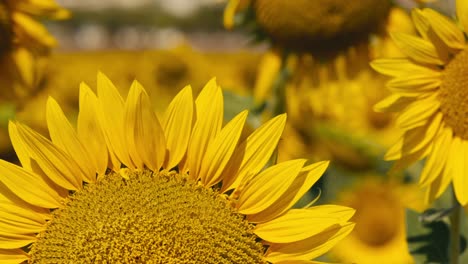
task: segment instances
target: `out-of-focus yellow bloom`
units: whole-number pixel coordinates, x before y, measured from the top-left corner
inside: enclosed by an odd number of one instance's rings
[[[352,233],[335,247],[331,254],[341,262],[350,263],[375,264],[373,263],[391,264],[395,263],[404,264],[414,263],[412,258],[408,252],[408,246],[406,240],[405,213],[405,207],[409,206],[413,209],[420,211],[425,208],[424,199],[424,193],[418,190],[417,186],[409,185],[394,184],[380,180],[375,176],[362,178],[355,187],[344,192],[340,195],[338,203],[356,208],[356,213],[353,219],[356,223],[356,227]]]
[[[69,12],[59,6],[52,0],[6,0],[0,2],[0,36],[1,40],[0,51],[0,86],[1,88],[0,101],[23,99],[32,92],[32,90],[37,89],[41,74],[42,62],[42,57],[48,53],[49,49],[55,45],[56,41],[42,24],[34,19],[37,17],[45,17],[53,19],[63,19],[69,17]]]
[[[178,91],[177,87],[182,87],[190,83],[194,85],[195,91],[199,87],[203,87],[206,80],[216,75],[218,82],[222,84],[225,90],[234,91],[238,94],[245,95],[250,93],[254,85],[259,55],[247,52],[227,53],[203,53],[197,52],[187,47],[180,47],[173,50],[147,51],[118,51],[63,53],[52,54],[46,67],[44,67],[43,80],[38,92],[32,97],[22,101],[21,107],[16,114],[18,119],[28,123],[35,129],[42,132],[46,133],[44,106],[49,96],[54,96],[71,118],[76,117],[78,106],[78,94],[75,88],[83,81],[94,84],[97,70],[105,71],[114,81],[118,89],[122,92],[136,79],[149,88],[148,93],[155,96],[151,98],[158,102],[154,104],[161,112],[168,105],[171,99]],[[11,151],[11,147],[5,127],[0,130],[0,153]]]

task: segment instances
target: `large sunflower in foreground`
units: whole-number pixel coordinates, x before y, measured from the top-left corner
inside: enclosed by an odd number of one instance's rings
[[[352,230],[353,224],[348,221],[355,211],[347,207],[328,205],[310,207],[302,209],[290,209],[317,180],[327,167],[327,161],[305,165],[306,160],[301,159],[286,161],[265,168],[279,140],[286,121],[285,114],[275,117],[245,138],[241,136],[247,115],[245,110],[223,126],[223,99],[221,90],[214,80],[210,81],[194,101],[190,86],[183,89],[170,104],[161,119],[155,115],[148,96],[138,81],[133,83],[125,101],[108,78],[98,73],[97,96],[83,83],[80,88],[80,106],[76,132],[54,99],[50,98],[47,103],[47,120],[51,141],[21,123],[13,122],[9,124],[10,137],[22,167],[0,160],[0,261],[40,263],[101,262],[118,263],[263,263],[314,263],[309,260],[323,254]]]
[[[376,105],[376,110],[399,112],[397,123],[404,131],[404,136],[386,153],[386,158],[390,160],[398,160],[395,169],[401,169],[416,161],[427,157],[420,179],[420,184],[428,189],[428,199],[432,200],[440,196],[452,181],[457,200],[465,206],[468,202],[468,167],[466,163],[468,156],[468,91],[466,84],[468,69],[468,51],[465,39],[465,35],[468,28],[468,1],[458,0],[457,5],[458,24],[446,17],[430,9],[415,9],[412,13],[412,18],[420,36],[413,36],[405,34],[394,34],[393,39],[405,54],[406,58],[376,60],[371,65],[379,72],[394,77],[387,85],[393,94]]]
[[[41,58],[48,54],[49,49],[56,45],[56,41],[43,25],[34,18],[43,18],[62,19],[69,16],[69,12],[59,6],[52,0],[5,0],[0,2],[0,84],[2,91],[0,98],[2,100],[11,100],[24,97],[30,93],[32,89],[37,88],[39,77]]]

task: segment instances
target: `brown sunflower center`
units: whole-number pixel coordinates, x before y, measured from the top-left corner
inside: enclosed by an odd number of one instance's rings
[[[46,230],[32,246],[30,253],[32,263],[264,263],[263,258],[264,249],[253,232],[253,226],[232,209],[227,199],[211,189],[199,185],[174,172],[170,173],[154,173],[146,171],[129,173],[125,179],[115,173],[107,175],[94,184],[90,184],[70,197],[63,209],[58,209],[54,212]]]
[[[444,115],[444,122],[451,127],[455,135],[463,138],[464,139],[468,139],[468,62],[468,51],[464,50],[455,56],[443,71],[442,83],[440,88],[439,99],[441,104],[440,107],[441,111]]]
[[[254,7],[257,21],[264,30],[271,36],[273,40],[289,48],[304,50],[321,49],[327,50],[331,48],[344,47],[359,39],[367,38],[369,33],[377,30],[386,20],[390,7],[390,1],[384,0],[361,0],[357,1],[341,0],[255,0]]]
[[[13,41],[12,37],[13,37],[11,22],[10,12],[9,8],[6,3],[5,0],[0,0],[0,57],[4,55],[6,53],[10,51]]]

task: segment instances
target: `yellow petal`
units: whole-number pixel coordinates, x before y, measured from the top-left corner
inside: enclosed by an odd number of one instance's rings
[[[208,145],[219,132],[221,128],[223,120],[223,98],[222,91],[216,83],[215,77],[208,82],[200,93],[196,100],[196,116],[197,118],[191,134],[190,141],[187,152],[188,164],[191,177],[200,177],[200,167],[203,159],[208,147]]]
[[[25,252],[20,249],[0,249],[0,264],[19,264],[29,259],[29,258]]]
[[[89,156],[84,147],[79,140],[77,135],[74,129],[68,121],[59,105],[53,98],[49,97],[47,101],[46,112],[46,116],[48,128],[52,142],[68,154],[79,166],[82,170],[84,175],[84,181],[89,182],[94,182],[96,179],[96,173],[94,168],[92,165],[92,158]]]
[[[281,66],[281,54],[273,50],[264,54],[260,62],[259,68],[259,72],[255,83],[254,92],[254,97],[256,102],[260,103],[265,101],[271,93],[275,81],[278,76]]]
[[[406,132],[404,136],[404,144],[402,148],[402,155],[408,155],[414,153],[419,150],[431,143],[432,143],[434,138],[439,130],[442,119],[442,113],[437,113],[432,119],[427,122],[427,124],[420,128],[413,129]]]
[[[32,171],[31,162],[31,158],[30,156],[27,148],[22,141],[18,133],[16,125],[11,121],[9,121],[8,126],[9,136],[13,146],[16,154],[22,166],[27,170]]]
[[[398,94],[391,94],[391,95],[385,98],[381,101],[379,102],[373,107],[374,111],[379,112],[398,112],[405,108],[411,103],[415,100],[413,98],[403,97],[402,95]]]
[[[274,150],[277,148],[278,142],[283,132],[286,121],[286,114],[282,114],[268,121],[250,135],[235,151],[223,174],[223,183],[222,190],[225,191],[236,187],[243,179],[247,175],[255,175],[263,168],[270,158]]]
[[[99,72],[97,76],[97,87],[100,110],[99,112],[103,130],[107,140],[109,149],[115,156],[111,155],[111,160],[115,170],[119,168],[120,164],[115,158],[115,157],[129,168],[134,168],[134,164],[132,163],[127,149],[126,138],[124,130],[124,102],[116,88],[113,84],[103,73]]]
[[[33,55],[29,50],[25,48],[20,47],[15,49],[12,52],[12,56],[23,81],[25,82],[27,86],[31,87],[37,84],[33,83],[37,80],[35,78],[36,68],[35,59]]]
[[[138,168],[143,168],[144,163],[150,170],[158,171],[162,167],[164,160],[166,147],[164,133],[160,123],[151,105],[150,99],[142,86],[136,81],[134,81],[131,87],[125,106],[125,122],[128,127],[126,130],[129,144],[129,151],[132,159]]]
[[[294,209],[290,210],[285,214],[279,217],[265,223],[259,224],[255,226],[254,233],[265,241],[273,243],[289,243],[299,241],[319,234],[336,224],[344,223],[351,218],[355,211],[351,208],[340,206],[328,206],[328,208],[323,208],[323,206],[318,206],[306,209]],[[327,210],[335,207],[333,211]]]
[[[40,176],[25,170],[20,167],[0,159],[0,182],[4,185],[0,185],[0,189],[7,188],[21,199],[33,205],[34,205],[46,208],[56,208],[60,206],[61,197],[43,181]]]
[[[418,96],[421,92],[432,91],[441,86],[442,81],[440,72],[434,72],[427,75],[419,75],[411,73],[412,74],[397,77],[391,80],[386,84],[390,91],[400,94],[404,96]]]
[[[418,62],[436,65],[443,65],[444,63],[438,56],[435,48],[433,44],[423,39],[406,34],[402,33],[392,33],[392,38],[396,44],[401,50],[405,55]]]
[[[421,9],[416,9],[416,8],[411,11],[411,15],[414,25],[416,28],[418,32],[423,38],[427,40],[429,39],[428,34],[428,32],[430,28],[430,24],[427,17],[425,15]]]
[[[35,235],[31,234],[26,235],[24,234],[6,234],[0,233],[0,248],[3,249],[16,249],[21,248],[36,241],[37,239]]]
[[[434,181],[442,172],[448,156],[449,152],[449,148],[452,136],[451,130],[445,129],[441,129],[440,135],[435,139],[431,153],[425,163],[420,178],[419,183],[424,187],[428,184]]]
[[[468,2],[465,0],[456,0],[456,11],[458,20],[460,21],[461,25],[465,32],[467,32],[468,30]]]
[[[273,263],[288,260],[308,260],[313,259],[325,253],[346,236],[353,230],[355,224],[349,223],[339,225],[335,225],[326,231],[312,237],[297,242],[281,244],[272,244],[266,252],[266,260]]]
[[[12,18],[15,24],[19,26],[14,27],[16,35],[25,40],[26,41],[31,40],[37,42],[46,47],[52,47],[56,45],[56,41],[53,37],[42,24],[36,21],[29,16],[24,14],[20,12],[15,12],[12,14]]]
[[[396,120],[397,125],[405,130],[409,130],[414,128],[420,126],[424,125],[428,120],[439,108],[440,102],[432,97],[426,98],[428,99],[419,100],[410,105],[403,111],[401,113]]]
[[[69,190],[77,190],[82,188],[82,181],[84,177],[78,165],[63,151],[54,145],[48,140],[28,127],[18,123],[16,123],[18,133],[21,139],[28,148],[28,151],[33,159],[34,159],[42,170],[53,182],[62,187]]]
[[[2,217],[0,219],[0,232],[8,234],[27,234],[38,233],[45,230],[46,225],[45,218],[41,215],[28,208],[24,208],[15,204],[4,201],[0,201],[0,213]]]
[[[411,72],[411,75],[423,75],[430,76],[434,74],[438,74],[439,73],[436,69],[432,69],[428,67],[419,65],[413,62],[406,58],[381,58],[383,59],[378,59],[371,62],[370,64],[373,69],[382,74],[394,77],[409,75],[407,74]]]
[[[256,223],[268,221],[280,215],[289,209],[299,201],[299,200],[317,181],[321,177],[325,171],[329,164],[329,161],[322,161],[307,166],[303,168],[299,174],[294,180],[290,186],[277,201],[274,206],[271,206],[264,210],[256,214],[246,216],[248,220],[250,222]]]
[[[229,0],[229,1],[225,8],[223,18],[223,23],[225,28],[228,29],[232,29],[234,25],[234,19],[236,12],[241,0]]]
[[[248,111],[243,111],[230,121],[221,131],[217,136],[209,145],[201,165],[200,174],[197,178],[200,178],[202,183],[206,186],[211,186],[217,183],[221,180],[221,176],[224,169],[228,163],[236,147],[242,132],[248,113]]]
[[[288,188],[292,183],[301,170],[306,160],[302,159],[292,160],[283,162],[270,167],[265,170],[247,182],[245,187],[240,191],[237,203],[239,213],[247,215],[258,213],[273,205]]]
[[[394,175],[397,173],[401,173],[401,171],[409,166],[415,162],[422,159],[428,155],[430,151],[432,146],[429,144],[425,146],[422,149],[415,152],[414,153],[402,156],[399,160],[395,162],[391,168],[388,173],[390,175]]]
[[[77,136],[87,152],[89,157],[93,157],[90,162],[94,168],[94,171],[100,175],[104,175],[107,169],[109,156],[105,139],[103,132],[96,115],[98,111],[98,100],[96,96],[85,83],[80,83],[79,104],[79,111],[77,123]]]
[[[463,33],[451,20],[435,11],[426,7],[423,12],[428,19],[427,19],[430,24],[432,28],[435,32],[446,45],[451,48],[458,49],[465,49],[465,37]]]
[[[465,141],[457,137],[455,137],[452,144],[453,146],[450,151],[457,153],[450,156],[455,159],[453,162],[453,172],[452,170],[453,178],[453,184],[456,197],[460,204],[464,207],[468,202],[468,163],[468,143]]]
[[[165,168],[170,169],[178,165],[184,156],[186,152],[191,133],[193,118],[193,105],[192,90],[190,86],[186,86],[182,91],[178,93],[167,108],[162,124],[164,131],[166,140],[167,154],[165,160]]]

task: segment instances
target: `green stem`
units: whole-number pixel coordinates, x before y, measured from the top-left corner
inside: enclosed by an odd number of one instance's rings
[[[452,213],[450,217],[450,223],[451,221],[450,230],[450,264],[458,264],[459,262],[460,246],[460,223],[461,211],[461,207],[456,198],[454,193],[453,198],[453,209]]]

